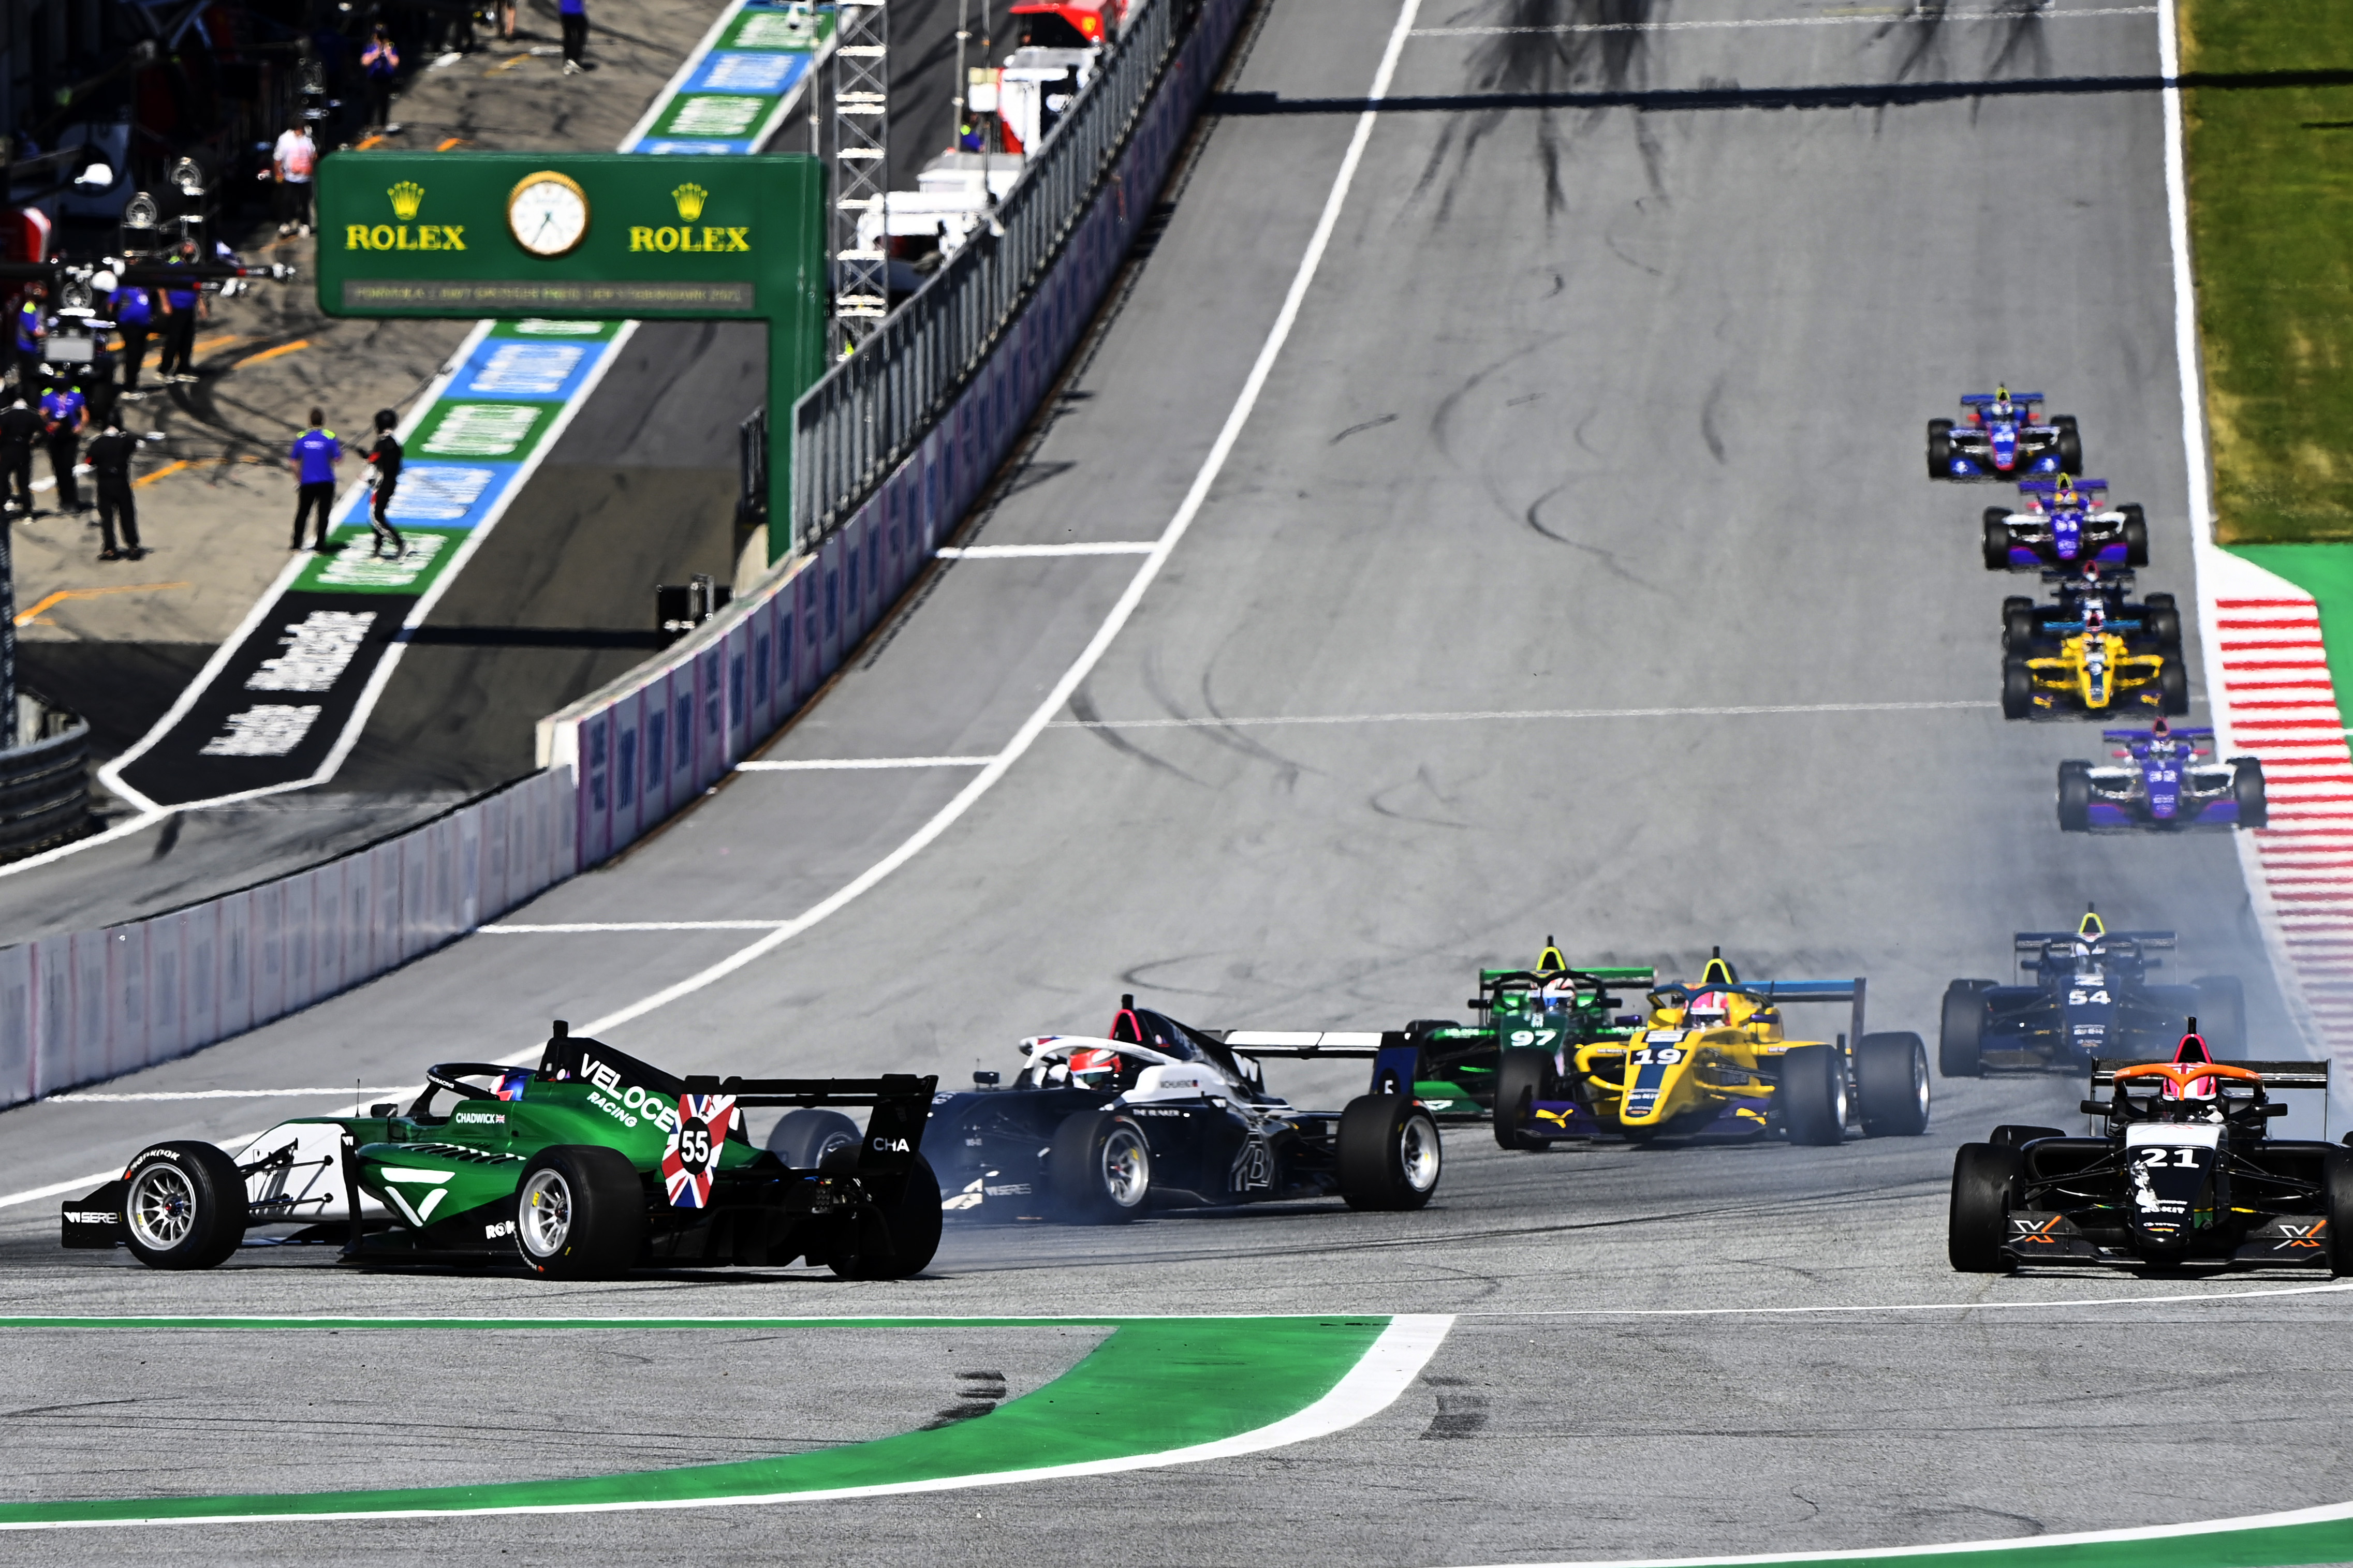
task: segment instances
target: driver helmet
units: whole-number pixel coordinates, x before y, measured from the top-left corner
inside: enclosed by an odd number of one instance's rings
[[[2072,476],[2063,471],[2056,475],[2052,500],[2052,507],[2081,505],[2082,498],[2075,489]]]
[[[2164,717],[2160,716],[2154,720],[2150,732],[2151,741],[2164,741],[2169,738],[2170,732],[2169,728]]]
[[[2010,399],[2006,384],[1997,384],[1994,395],[1994,408],[2000,410],[2007,410],[2010,405]]]
[[[2200,1105],[2211,1103],[2219,1099],[2218,1080],[2211,1075],[2192,1078],[2179,1085],[2171,1079],[2164,1079],[2160,1091],[2160,1098],[2163,1101]]]
[[[1115,1080],[1119,1060],[1119,1052],[1101,1047],[1089,1047],[1073,1052],[1068,1060],[1071,1082],[1075,1086],[1095,1089],[1109,1089]]]
[[[1709,990],[1694,994],[1684,1010],[1683,1022],[1688,1028],[1704,1029],[1721,1027],[1728,1023],[1730,1011],[1728,995],[1722,991]]]

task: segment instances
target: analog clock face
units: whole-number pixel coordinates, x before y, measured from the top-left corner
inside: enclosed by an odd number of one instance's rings
[[[588,203],[580,186],[564,174],[550,172],[531,174],[517,184],[508,201],[508,223],[515,241],[532,255],[550,258],[563,256],[576,247],[586,237],[589,216]]]

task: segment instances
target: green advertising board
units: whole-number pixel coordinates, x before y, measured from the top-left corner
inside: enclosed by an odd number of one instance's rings
[[[755,319],[768,323],[771,420],[780,418],[825,370],[828,316],[824,167],[807,155],[728,156],[482,153],[411,153],[341,152],[322,161],[318,179],[318,292],[328,315],[567,319]],[[788,525],[790,489],[785,442],[777,441],[769,466],[771,530]]]

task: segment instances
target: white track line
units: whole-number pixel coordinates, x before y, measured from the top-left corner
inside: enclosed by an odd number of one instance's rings
[[[935,756],[855,759],[786,760],[759,760],[741,762],[734,766],[736,773],[821,771],[847,771],[976,766],[986,766],[995,759],[990,755],[971,756]]]
[[[2038,7],[2029,10],[1997,9],[1936,12],[1889,8],[1847,15],[1629,23],[1560,24],[1541,26],[1468,26],[1414,29],[1412,37],[1426,37],[1664,32],[1866,25],[1969,23],[2031,20],[2057,20],[2151,16],[2158,11],[2157,5],[2075,8],[2063,10]]]
[[[934,553],[943,559],[1020,559],[1072,556],[1107,556],[1149,554],[1155,549],[1155,542],[1119,542],[1034,545],[979,545],[962,547],[940,547]]]
[[[1047,728],[1097,730],[1209,729],[1271,726],[1526,721],[1583,721],[1627,719],[1766,716],[1985,710],[1999,709],[1999,701],[1980,700],[1736,706],[1428,711],[1325,715],[1053,721]]]
[[[1358,1360],[1324,1395],[1288,1417],[1223,1439],[1151,1453],[1018,1469],[889,1483],[753,1495],[573,1504],[213,1515],[193,1519],[72,1521],[0,1525],[0,1530],[100,1529],[161,1525],[245,1525],[262,1522],[448,1517],[485,1514],[574,1514],[771,1505],[958,1490],[985,1486],[1018,1485],[1230,1458],[1299,1444],[1345,1430],[1386,1410],[1412,1387],[1456,1321],[1450,1315],[1396,1315]]]
[[[953,826],[998,782],[1071,700],[1129,620],[1198,514],[1236,445],[1287,341],[1333,234],[1412,26],[1420,0],[1404,0],[1355,130],[1287,294],[1228,417],[1175,514],[1091,641],[1002,750],[925,824],[888,855],[802,914],[731,955],[661,990],[585,1025],[581,1032],[595,1036],[661,1008],[732,974],[830,917],[901,868]]]
[[[477,929],[480,935],[556,934],[723,931],[773,931],[789,923],[783,920],[721,920],[710,921],[594,922],[509,923],[484,925]]]

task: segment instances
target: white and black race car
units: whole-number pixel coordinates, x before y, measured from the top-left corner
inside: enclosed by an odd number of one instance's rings
[[[1027,1062],[1009,1086],[994,1071],[976,1072],[974,1090],[936,1096],[924,1150],[938,1172],[945,1217],[971,1221],[1041,1217],[1077,1223],[1116,1223],[1161,1206],[1208,1207],[1337,1196],[1357,1209],[1414,1209],[1427,1204],[1438,1187],[1443,1154],[1436,1120],[1409,1091],[1364,1094],[1338,1110],[1303,1110],[1266,1091],[1257,1057],[1374,1057],[1373,1043],[1292,1044],[1195,1029],[1124,998],[1106,1037],[1043,1036],[1021,1042]]]

